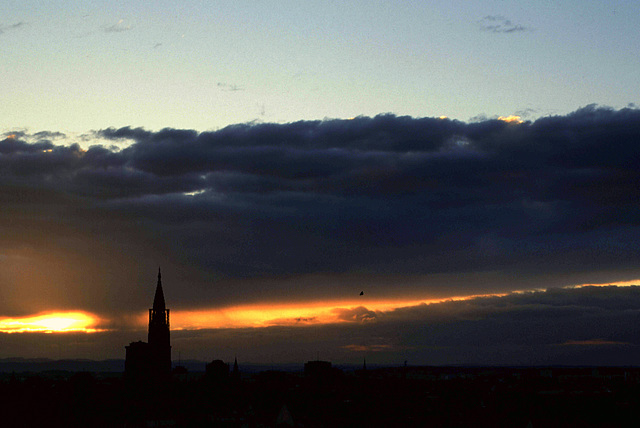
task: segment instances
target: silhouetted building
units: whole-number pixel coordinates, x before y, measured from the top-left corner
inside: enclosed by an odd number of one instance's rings
[[[149,311],[148,342],[133,342],[126,346],[125,376],[130,379],[160,380],[169,377],[171,373],[171,356],[169,311],[166,307],[161,280],[161,274],[159,269],[153,306]]]
[[[173,379],[176,379],[180,381],[184,381],[188,380],[188,369],[181,365],[179,365],[174,367],[172,371],[172,375]]]
[[[206,364],[206,377],[209,381],[218,382],[226,382],[229,378],[229,365],[221,360],[214,360],[210,363]]]
[[[305,384],[313,389],[320,390],[334,389],[344,374],[340,369],[332,366],[331,362],[317,360],[315,361],[309,361],[304,364],[304,372]]]
[[[148,343],[141,341],[133,342],[126,346],[125,375],[128,379],[144,379],[151,378],[151,368],[149,362],[151,358],[150,349]]]
[[[305,376],[310,377],[321,377],[333,374],[332,373],[332,366],[331,362],[325,361],[315,360],[317,361],[309,361],[304,364],[304,372]]]

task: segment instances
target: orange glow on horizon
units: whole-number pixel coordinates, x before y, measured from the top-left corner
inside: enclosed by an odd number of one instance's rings
[[[5,333],[21,333],[28,332],[51,333],[74,332],[85,332],[90,333],[104,331],[94,327],[100,322],[98,317],[90,313],[78,311],[73,311],[69,312],[53,312],[18,318],[0,318],[0,332]]]
[[[635,280],[620,282],[599,283],[597,284],[582,284],[570,286],[569,288],[578,288],[591,286],[600,287],[612,286],[625,287],[636,285],[640,285],[640,279],[633,279]]]
[[[342,312],[362,307],[375,312],[386,312],[407,307],[451,301],[465,300],[488,296],[502,296],[506,294],[488,294],[432,299],[410,300],[358,300],[280,304],[260,304],[211,309],[190,310],[173,312],[172,323],[172,330],[188,330],[226,328],[266,327],[275,326],[301,326],[356,322],[356,320],[346,319],[340,316]],[[139,319],[141,324],[147,321],[142,315]]]
[[[428,305],[453,301],[462,301],[485,297],[501,297],[513,294],[540,291],[544,289],[514,291],[505,293],[495,293],[428,299],[403,299],[377,300],[369,298],[335,301],[323,301],[302,303],[272,304],[258,304],[226,307],[222,308],[176,311],[172,312],[172,329],[181,330],[213,329],[220,328],[240,328],[282,326],[302,326],[357,322],[357,320],[340,317],[341,313],[361,307],[374,312],[388,312],[398,309],[426,304]],[[640,279],[617,283],[618,287],[640,284]],[[576,288],[586,286],[607,286],[613,284],[587,284],[567,286],[562,288]],[[147,315],[141,315],[139,319],[141,325],[147,322]]]
[[[384,314],[400,309],[455,301],[463,301],[486,297],[500,297],[527,292],[546,291],[542,288],[498,293],[494,293],[424,299],[376,299],[366,296],[347,300],[283,303],[264,303],[216,308],[207,308],[188,310],[172,310],[171,315],[171,330],[190,330],[236,328],[251,328],[304,326],[369,322],[365,317],[360,316],[368,311]],[[69,311],[67,312],[46,312],[24,317],[0,318],[0,333],[56,333],[79,332],[91,333],[107,331],[98,327],[105,321],[93,313],[81,311]],[[630,281],[595,284],[575,284],[560,288],[578,288],[592,286],[600,287],[613,285],[622,287],[636,285],[640,285],[640,279]],[[149,314],[145,311],[128,319],[127,324],[133,323],[138,327],[147,326]]]

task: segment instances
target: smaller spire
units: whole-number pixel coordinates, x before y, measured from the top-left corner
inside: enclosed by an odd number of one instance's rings
[[[232,374],[232,379],[236,382],[238,382],[240,379],[240,374],[237,361],[237,357],[235,357],[234,360],[234,364]]]

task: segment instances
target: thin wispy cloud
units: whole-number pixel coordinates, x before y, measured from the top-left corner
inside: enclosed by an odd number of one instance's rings
[[[530,118],[534,117],[538,112],[539,114],[538,110],[531,108],[523,108],[525,109],[517,110],[514,114],[522,118]]]
[[[131,24],[126,24],[123,19],[120,19],[117,23],[112,25],[103,27],[103,31],[107,33],[116,33],[128,31],[132,29],[133,28]]]
[[[605,346],[626,345],[631,345],[630,343],[626,342],[615,341],[598,338],[597,339],[577,340],[570,340],[560,345],[565,346]]]
[[[245,89],[244,88],[235,84],[232,84],[224,82],[217,82],[217,87],[224,91],[229,92],[242,91]]]
[[[0,26],[0,34],[4,34],[5,31],[13,30],[18,29],[25,26],[26,24],[25,22],[21,21],[16,23],[8,25],[4,25]]]
[[[501,15],[487,15],[478,21],[480,26],[482,30],[495,33],[516,33],[521,32],[532,31],[533,28],[524,26],[520,24],[513,23],[512,21]]]

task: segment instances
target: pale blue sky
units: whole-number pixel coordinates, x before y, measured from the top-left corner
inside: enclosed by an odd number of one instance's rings
[[[4,1],[0,7],[0,89],[4,97],[0,107],[0,131],[19,129],[76,132],[131,125],[154,129],[170,127],[206,130],[246,121],[287,122],[306,119],[341,118],[390,112],[418,117],[444,115],[465,121],[473,117],[518,114],[530,119],[551,114],[563,114],[592,103],[620,108],[640,101],[640,32],[637,25],[640,14],[640,1],[442,1],[420,2],[394,1],[189,1],[177,2],[109,1],[19,1]]]

